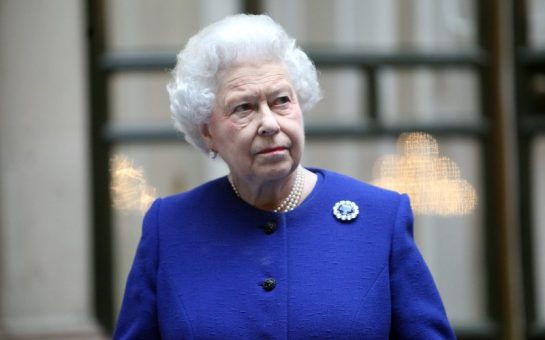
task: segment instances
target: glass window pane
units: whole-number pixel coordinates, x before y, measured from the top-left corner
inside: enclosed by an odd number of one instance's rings
[[[460,68],[453,68],[437,70],[426,68],[418,68],[416,69],[385,69],[380,75],[379,87],[380,91],[379,105],[381,109],[380,118],[384,123],[472,123],[478,121],[480,117],[480,90],[477,75],[472,69]]]
[[[103,1],[106,15],[105,21],[106,31],[106,46],[108,51],[142,50],[179,50],[193,34],[205,25],[227,15],[240,12],[239,1],[235,0],[187,0],[183,1],[175,0],[150,1],[144,0],[115,0],[113,1]]]
[[[305,115],[305,122],[310,124],[315,123],[330,123],[343,125],[350,124],[361,124],[366,121],[367,110],[363,105],[366,100],[365,92],[366,85],[363,74],[356,68],[345,67],[347,68],[328,69],[320,70],[319,79],[324,95],[324,97],[316,106],[312,111]]]
[[[445,49],[474,48],[477,42],[475,0],[426,1],[422,0],[408,1],[386,0],[381,1],[367,0],[339,0],[335,1],[323,0],[311,0],[287,1],[265,0],[265,11],[286,28],[290,34],[294,35],[302,45],[333,46],[351,47],[388,50],[406,48],[434,49],[439,48]]]
[[[528,16],[527,20],[528,26],[528,41],[529,47],[536,49],[543,48],[545,47],[545,1],[541,0],[528,0],[527,3]]]
[[[331,16],[335,7],[335,2],[331,1],[317,0],[312,1],[304,0],[286,1],[264,0],[264,6],[265,12],[269,14],[273,19],[283,26],[290,36],[295,37],[299,45],[318,45],[334,41],[335,32],[334,23]]]
[[[394,153],[396,149],[396,141],[388,138],[359,141],[361,140],[343,139],[340,138],[335,140],[322,140],[310,139],[306,141],[303,163],[305,166],[323,168],[330,170],[339,172],[368,182],[372,180],[373,176],[373,162],[381,156],[385,154]]]
[[[166,72],[143,72],[117,73],[110,77],[109,87],[110,95],[110,119],[112,124],[135,125],[149,124],[158,125],[169,125],[171,124],[168,94],[167,95],[166,86],[170,79],[170,73]]]
[[[485,256],[484,223],[485,202],[484,197],[484,189],[481,170],[483,166],[482,162],[483,156],[478,141],[469,139],[451,138],[438,138],[440,156],[445,156],[451,159],[460,169],[460,179],[465,180],[475,188],[478,199],[476,207],[470,214],[461,216],[434,216],[416,215],[415,220],[416,225],[415,236],[425,258],[433,273],[445,304],[451,322],[457,325],[462,325],[467,327],[488,321],[487,314],[487,285]]]
[[[477,1],[473,0],[452,0],[438,1],[415,0],[411,1],[399,1],[398,13],[399,17],[399,25],[398,29],[401,46],[427,50],[436,49],[443,49],[456,51],[460,49],[469,49],[477,46],[477,28],[476,11]]]

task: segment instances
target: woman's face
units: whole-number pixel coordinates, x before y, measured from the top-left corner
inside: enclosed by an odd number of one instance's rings
[[[223,73],[219,83],[215,106],[209,123],[202,126],[202,134],[211,149],[216,150],[229,167],[234,176],[249,181],[265,181],[279,179],[291,173],[299,165],[304,145],[304,131],[302,115],[296,94],[289,76],[283,64],[272,62],[268,63],[235,66]]]

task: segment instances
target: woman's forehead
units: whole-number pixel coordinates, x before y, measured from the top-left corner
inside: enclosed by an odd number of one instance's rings
[[[276,87],[284,85],[291,85],[291,80],[285,67],[279,63],[265,63],[263,64],[247,64],[235,66],[225,71],[220,82],[220,91],[241,90],[245,88],[251,88],[257,86],[272,86]]]

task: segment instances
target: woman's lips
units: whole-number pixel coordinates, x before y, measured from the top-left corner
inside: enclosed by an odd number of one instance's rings
[[[287,149],[286,147],[275,147],[271,148],[268,148],[261,151],[257,154],[268,154],[272,153],[279,152],[283,151]]]

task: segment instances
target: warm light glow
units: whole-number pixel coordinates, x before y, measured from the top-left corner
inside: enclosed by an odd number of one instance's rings
[[[375,163],[374,172],[375,179],[373,183],[378,186],[404,193],[410,196],[413,209],[416,214],[437,215],[465,215],[473,211],[477,203],[477,194],[472,185],[460,178],[460,170],[457,164],[446,156],[440,156],[438,142],[430,135],[425,133],[417,132],[402,134],[398,141],[399,154],[382,157]]]
[[[127,211],[135,211],[143,213],[147,210],[156,197],[156,189],[148,185],[142,169],[133,165],[125,155],[115,155],[110,159],[111,185],[112,200],[114,208]]]

